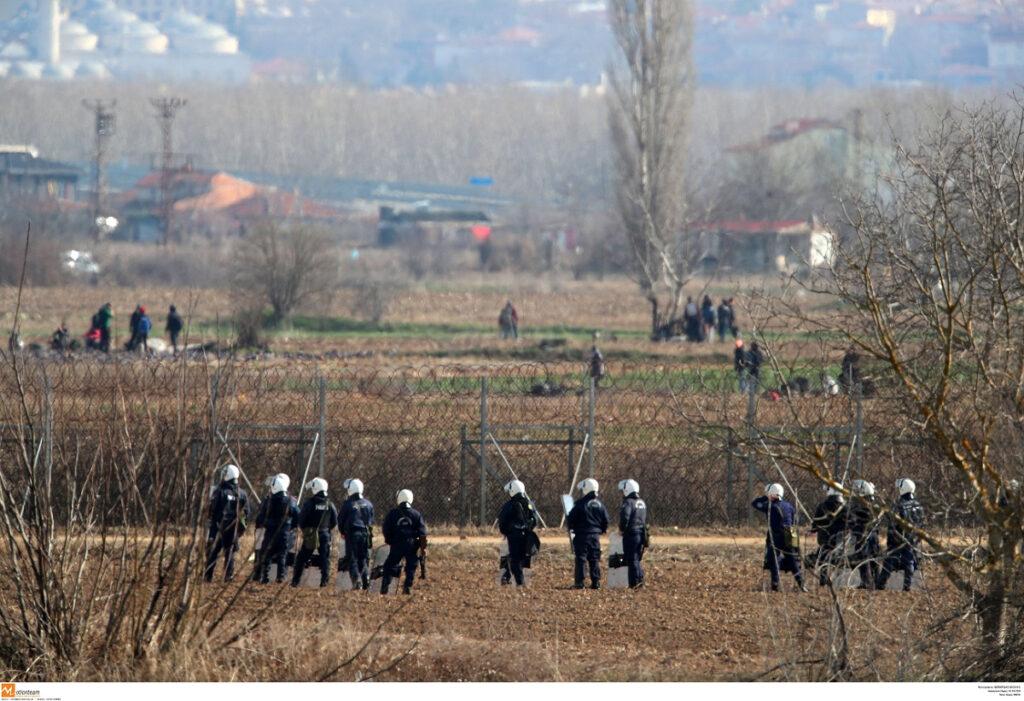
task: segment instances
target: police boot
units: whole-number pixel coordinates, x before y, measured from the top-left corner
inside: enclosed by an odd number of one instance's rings
[[[796,578],[796,581],[799,591],[807,593],[809,590],[805,584],[803,578]]]
[[[772,592],[776,592],[780,591],[780,589],[779,582],[775,581],[773,581],[772,583],[771,581],[770,589]]]
[[[368,576],[364,575],[362,578],[362,589],[367,590],[369,589],[369,580]]]
[[[596,580],[592,582],[590,588],[590,589],[595,590],[601,589],[600,588],[600,582]]]
[[[319,586],[322,588],[327,587],[329,583],[329,574],[322,573]]]
[[[354,590],[358,590],[364,588],[358,578],[350,575],[349,576],[353,591]]]
[[[411,589],[410,585],[404,585],[402,591],[403,595],[410,595],[411,593]]]

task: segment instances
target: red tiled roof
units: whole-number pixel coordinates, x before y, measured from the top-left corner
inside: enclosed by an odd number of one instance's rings
[[[759,150],[791,139],[799,135],[819,129],[831,129],[846,130],[841,124],[830,120],[814,118],[804,118],[791,120],[772,126],[766,134],[756,141],[728,148],[727,151],[736,152]]]

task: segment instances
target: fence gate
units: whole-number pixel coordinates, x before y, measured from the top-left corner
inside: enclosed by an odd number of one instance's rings
[[[542,526],[558,526],[561,520],[560,495],[571,491],[580,475],[594,476],[594,383],[590,381],[589,392],[583,392],[585,424],[489,424],[487,378],[481,380],[480,425],[470,428],[463,424],[460,433],[460,485],[459,504],[460,526],[470,522],[471,485],[474,481],[471,471],[474,464],[479,465],[479,501],[476,524],[482,527],[490,526],[506,496],[500,489],[510,480],[519,478],[526,484],[528,496],[533,500]]]

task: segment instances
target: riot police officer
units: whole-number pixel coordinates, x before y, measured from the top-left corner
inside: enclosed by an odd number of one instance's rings
[[[278,584],[283,582],[288,553],[291,546],[291,534],[297,523],[300,512],[295,500],[287,491],[290,481],[287,475],[278,474],[271,483],[271,496],[264,501],[257,518],[264,528],[264,544],[261,550],[262,558],[260,574],[260,583],[265,584],[269,583],[269,571],[272,562],[278,565],[276,580]]]
[[[892,508],[892,512],[909,525],[903,525],[892,518],[888,518],[886,542],[887,556],[876,581],[876,589],[884,590],[890,574],[896,569],[902,569],[904,574],[903,591],[910,591],[912,580],[916,567],[916,547],[919,541],[918,536],[913,532],[912,527],[918,528],[924,524],[924,510],[915,497],[916,484],[908,478],[900,478],[895,482],[900,495]]]
[[[371,502],[363,497],[364,486],[361,480],[354,478],[345,481],[348,497],[341,505],[338,527],[345,541],[346,557],[348,561],[348,574],[351,580],[353,589],[369,589],[370,551],[372,547],[372,532],[374,520],[374,508]]]
[[[230,464],[221,469],[221,482],[213,494],[209,510],[208,527],[207,556],[204,581],[211,582],[219,553],[223,550],[225,563],[225,582],[231,582],[234,576],[235,556],[239,546],[238,541],[245,530],[250,514],[250,508],[247,493],[238,486],[240,471],[237,466]]]
[[[765,495],[754,499],[751,504],[753,508],[768,514],[769,525],[766,540],[766,552],[763,568],[769,570],[771,578],[771,591],[780,591],[780,571],[793,572],[799,591],[807,592],[799,559],[799,551],[795,539],[797,517],[794,506],[783,500],[784,490],[781,484],[775,483],[765,486]]]
[[[298,586],[304,569],[310,561],[315,549],[318,553],[321,574],[320,587],[327,587],[330,575],[330,560],[332,532],[337,525],[338,519],[336,508],[327,498],[328,482],[321,478],[315,478],[306,485],[314,495],[302,505],[298,519],[298,524],[302,534],[302,545],[297,556],[291,586]]]
[[[620,482],[619,485],[624,497],[620,510],[619,529],[622,536],[623,554],[627,564],[627,579],[630,588],[644,587],[644,572],[641,561],[646,544],[644,543],[648,512],[644,500],[639,497],[639,485],[635,480],[627,479]]]
[[[526,495],[524,484],[518,480],[512,480],[505,485],[505,490],[511,498],[503,505],[498,517],[499,531],[506,537],[508,544],[508,569],[502,578],[502,583],[507,585],[513,577],[518,586],[524,586],[523,564],[528,555],[528,539],[536,524],[535,508]]]
[[[815,558],[815,568],[818,572],[819,586],[825,587],[838,560],[842,557],[845,544],[845,536],[847,528],[847,512],[844,498],[839,490],[843,486],[839,483],[838,487],[824,486],[826,497],[824,501],[818,505],[812,518],[811,530],[817,537],[818,548]]]
[[[391,580],[398,571],[402,560],[405,559],[405,577],[402,594],[410,594],[420,554],[425,554],[427,543],[426,525],[420,513],[411,507],[414,493],[407,489],[402,489],[396,495],[397,506],[388,513],[383,523],[382,530],[385,541],[391,548],[384,564],[381,586],[381,594],[387,594]]]
[[[606,532],[609,522],[609,518],[606,508],[598,498],[599,484],[594,478],[586,478],[577,485],[583,496],[576,500],[567,517],[567,524],[572,536],[575,559],[574,580],[574,589],[584,589],[584,565],[588,563],[592,589],[599,589],[601,577],[600,564],[601,553],[600,536]]]
[[[878,527],[878,516],[880,510],[874,486],[871,482],[858,478],[853,484],[853,492],[856,498],[848,507],[848,526],[855,539],[852,564],[858,570],[861,581],[857,589],[873,590],[879,573],[879,564],[878,559],[880,551]]]

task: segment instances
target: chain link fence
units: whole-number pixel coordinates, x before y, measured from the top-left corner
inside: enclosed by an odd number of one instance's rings
[[[292,477],[293,494],[312,476],[324,475],[336,500],[344,499],[343,480],[358,476],[380,511],[389,509],[399,488],[412,489],[417,506],[431,524],[491,525],[506,497],[501,486],[514,476],[524,481],[546,525],[558,526],[562,513],[559,498],[584,477],[596,476],[611,514],[617,514],[619,479],[636,478],[656,526],[716,526],[754,523],[749,500],[762,493],[764,482],[784,482],[788,493],[810,511],[821,498],[821,482],[808,469],[837,480],[861,477],[876,482],[883,497],[897,476],[913,476],[924,496],[952,487],[948,473],[934,468],[938,457],[912,428],[897,425],[892,401],[882,397],[740,393],[732,373],[704,371],[680,364],[606,363],[606,375],[592,384],[583,364],[568,363],[409,367],[326,367],[305,363],[267,367],[241,362],[159,362],[110,357],[62,362],[15,359],[0,366],[0,460],[9,463],[19,457],[33,466],[30,474],[9,476],[12,494],[22,494],[29,509],[32,490],[48,490],[72,522],[82,492],[93,491],[93,501],[115,508],[131,490],[138,524],[176,516],[185,483],[214,485],[216,469],[230,460],[241,466],[254,496],[262,499],[267,476],[283,471]],[[117,466],[101,485],[90,479],[90,467],[100,459]],[[942,518],[962,517],[948,508]]]

